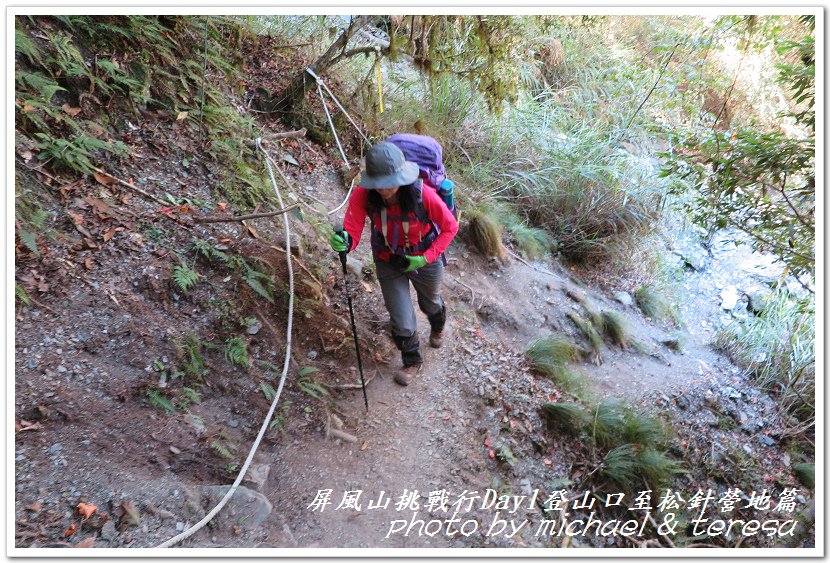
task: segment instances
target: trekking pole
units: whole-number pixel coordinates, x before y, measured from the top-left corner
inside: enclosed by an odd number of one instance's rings
[[[353,304],[349,285],[347,269],[347,251],[338,252],[343,272],[352,329],[354,341],[364,400],[367,412],[369,411],[368,399],[366,389],[362,363],[361,352],[360,353],[358,338],[353,309]],[[342,237],[343,233],[343,225],[338,223],[334,228],[335,232]]]

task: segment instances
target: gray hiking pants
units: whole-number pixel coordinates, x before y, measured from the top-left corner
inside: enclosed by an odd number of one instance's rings
[[[415,289],[419,307],[427,316],[433,331],[442,332],[446,317],[446,309],[440,291],[444,268],[440,259],[414,272],[404,273],[400,269],[386,262],[375,260],[377,275],[383,294],[385,305],[390,315],[393,340],[401,352],[403,366],[419,365],[423,362],[419,350],[416,314],[411,300],[410,281]]]

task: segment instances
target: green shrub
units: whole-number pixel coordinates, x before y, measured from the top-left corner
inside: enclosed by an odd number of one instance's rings
[[[815,414],[815,303],[813,294],[798,299],[785,290],[780,290],[771,296],[762,313],[745,321],[734,321],[716,334],[715,345],[726,352],[732,360],[749,372],[761,386],[775,391],[785,411],[798,417],[802,422],[812,420]]]

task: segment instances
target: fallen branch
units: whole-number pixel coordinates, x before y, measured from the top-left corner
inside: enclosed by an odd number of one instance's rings
[[[247,215],[230,217],[226,216],[222,217],[194,217],[194,222],[200,224],[227,222],[240,222],[251,219],[271,217],[280,215],[299,207],[299,204],[295,204],[276,211],[251,214]]]
[[[318,334],[324,352],[329,354],[337,351],[345,345],[348,341],[344,339],[340,341],[340,344],[334,347],[326,347],[322,334]]]
[[[114,176],[97,167],[92,167],[92,169],[101,174],[111,178],[120,185],[125,187],[137,193],[162,205],[166,207],[169,206],[169,202],[156,197],[141,189],[136,186]]]
[[[41,164],[39,167],[32,167],[27,164],[21,159],[17,157],[17,161],[23,165],[27,169],[31,171],[42,175],[50,179],[56,183],[60,186],[65,186],[68,185],[64,182],[44,171],[42,168],[46,163]]]
[[[57,314],[55,310],[39,301],[32,296],[27,293],[26,295],[31,302],[35,305],[42,308],[47,310],[53,314]]]
[[[656,531],[659,527],[649,512],[647,516],[652,525],[653,525]],[[669,547],[674,548],[676,547],[673,541],[667,536],[662,536],[669,545]],[[660,546],[659,540],[655,539],[659,548]]]
[[[304,137],[307,132],[306,127],[299,130],[268,134],[264,139],[265,141],[286,138],[295,138]]]
[[[476,296],[476,293],[473,288],[457,279],[455,276],[450,275],[449,277],[456,283],[460,284],[471,292],[471,307],[475,308],[474,307],[475,300]]]
[[[561,277],[558,275],[543,269],[537,267],[529,263],[505,246],[506,251],[514,258],[520,262],[533,269],[538,272],[546,274],[556,278],[556,280],[563,281]]]
[[[357,437],[348,433],[333,428],[329,428],[328,435],[329,433],[329,437],[338,438],[346,442],[355,443],[357,442]]]
[[[302,139],[301,140],[307,147],[309,149],[316,155],[321,159],[325,158],[307,141],[308,140]]]
[[[326,387],[336,390],[347,390],[362,389],[363,385],[359,383],[349,384],[335,385],[327,384]],[[379,367],[378,369],[376,365],[376,372],[370,378],[365,380],[365,384],[368,385],[376,376],[380,374]]]
[[[262,137],[260,142],[264,145],[280,139],[291,138],[301,138],[306,136],[307,130],[303,128],[299,130],[282,132],[272,133]],[[252,140],[245,143],[248,147],[256,148],[256,142]],[[259,112],[262,113],[269,113],[267,112]]]

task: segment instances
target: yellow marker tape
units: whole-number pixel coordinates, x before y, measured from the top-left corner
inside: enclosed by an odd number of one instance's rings
[[[380,62],[379,58],[376,58],[375,63],[375,67],[377,78],[378,91],[379,101],[379,113],[383,113],[384,109],[383,108],[382,87],[381,74],[381,69]]]

